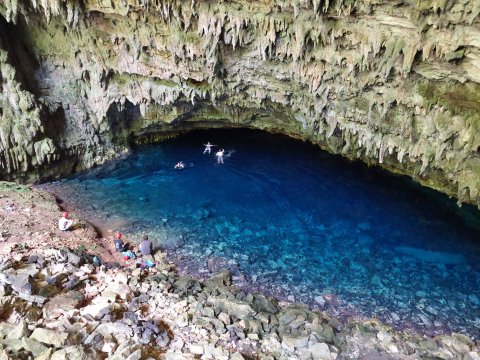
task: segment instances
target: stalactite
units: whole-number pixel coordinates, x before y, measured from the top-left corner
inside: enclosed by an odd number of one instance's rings
[[[185,98],[192,104],[206,102],[218,110],[240,106],[247,109],[286,108],[301,124],[305,130],[328,142],[340,152],[375,158],[380,162],[392,162],[386,154],[394,155],[399,162],[422,162],[422,172],[430,166],[450,168],[445,158],[459,149],[445,144],[439,133],[422,132],[428,115],[438,108],[439,99],[434,90],[426,89],[421,97],[408,80],[412,77],[450,81],[473,82],[477,61],[472,57],[480,47],[475,29],[463,23],[478,16],[480,8],[470,1],[452,11],[444,0],[435,1],[416,18],[405,19],[404,10],[414,6],[403,1],[396,5],[343,1],[287,0],[272,4],[215,3],[149,0],[113,1],[106,5],[94,5],[87,24],[95,24],[97,33],[119,32],[110,34],[93,46],[87,34],[89,30],[82,21],[91,4],[85,6],[73,0],[10,0],[4,1],[9,22],[22,15],[33,24],[40,24],[39,31],[43,35],[31,41],[45,47],[39,53],[39,58],[44,60],[61,36],[51,30],[65,24],[72,43],[72,56],[65,50],[52,62],[59,67],[47,71],[55,74],[66,73],[62,68],[72,66],[72,77],[80,84],[78,89],[68,89],[68,103],[80,103],[78,113],[86,114],[84,122],[91,122],[94,128],[108,131],[106,116],[109,106],[114,102],[121,112],[127,99],[145,115],[151,106],[172,105]],[[5,153],[20,138],[36,136],[43,131],[42,122],[31,121],[20,130],[0,129],[0,161],[14,163]],[[410,121],[398,113],[409,112],[420,119],[419,133],[412,135],[411,127],[401,123]],[[25,166],[35,155],[34,145],[30,142],[23,153],[19,150],[19,167]],[[473,150],[475,139],[469,127],[454,137],[463,139]],[[23,113],[14,97],[10,94],[9,107],[14,114]],[[111,79],[101,81],[95,69],[117,74]],[[338,138],[335,129],[340,130],[344,145],[334,145]],[[128,42],[130,50],[122,49],[122,43]],[[47,154],[41,158],[47,162],[53,157]],[[12,87],[5,86],[9,93],[17,93]],[[61,94],[61,86],[50,83]],[[215,83],[217,74],[221,74],[221,82]],[[423,59],[415,58],[421,50]],[[346,17],[354,10],[356,16]],[[462,53],[455,53],[461,45]],[[379,13],[388,14],[379,19]]]

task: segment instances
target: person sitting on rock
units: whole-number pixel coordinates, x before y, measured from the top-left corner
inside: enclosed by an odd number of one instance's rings
[[[74,222],[73,220],[69,219],[69,214],[68,212],[64,212],[61,218],[59,219],[58,224],[58,228],[63,231],[71,230],[71,228]]]
[[[116,252],[124,252],[128,250],[128,244],[125,244],[123,240],[122,239],[122,234],[119,232],[117,232],[115,236],[115,238],[114,243]]]
[[[178,162],[175,166],[175,169],[184,169],[185,165],[184,165],[183,161]]]
[[[139,250],[142,256],[143,255],[151,255],[153,248],[152,241],[148,239],[148,235],[144,235],[143,239],[139,246]]]

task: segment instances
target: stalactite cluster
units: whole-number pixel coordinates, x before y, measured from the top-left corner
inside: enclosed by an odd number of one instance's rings
[[[75,158],[76,168],[84,168],[103,161],[128,148],[129,142],[143,142],[156,134],[211,124],[215,126],[247,126],[282,132],[317,143],[328,151],[383,166],[392,171],[410,175],[427,185],[457,197],[462,202],[480,204],[480,2],[471,0],[366,0],[199,1],[101,0],[5,0],[0,5],[3,24],[1,38],[12,43],[2,51],[2,113],[0,153],[3,176],[44,175],[46,165],[58,164],[57,174],[73,169],[64,165],[68,158]],[[21,78],[14,71],[27,67],[18,48],[24,49],[34,67]],[[11,101],[13,94],[28,100],[28,105],[16,110],[17,101]],[[119,116],[111,118],[112,108],[126,120],[119,124]],[[52,117],[62,132],[52,131]]]

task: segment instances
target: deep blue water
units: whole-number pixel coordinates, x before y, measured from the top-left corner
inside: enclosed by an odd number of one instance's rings
[[[478,337],[480,322],[480,232],[465,225],[465,220],[453,211],[455,203],[432,191],[426,191],[404,178],[389,176],[378,170],[328,155],[316,147],[281,136],[246,130],[217,130],[192,133],[158,145],[141,147],[121,161],[115,161],[97,169],[53,184],[51,188],[67,201],[67,206],[104,227],[116,227],[135,241],[145,233],[166,249],[183,271],[205,276],[227,265],[235,274],[235,284],[251,289],[259,289],[282,298],[306,303],[340,316],[377,317],[397,327],[412,328],[431,334],[455,331]],[[214,154],[204,156],[202,144],[208,141],[225,148],[228,155],[223,165],[217,165]],[[173,165],[182,160],[187,166],[182,170],[175,170]],[[472,211],[469,218],[480,220],[478,212]]]

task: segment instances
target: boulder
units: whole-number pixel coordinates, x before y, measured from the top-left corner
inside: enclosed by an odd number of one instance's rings
[[[118,322],[112,323],[114,322],[110,322],[106,323],[102,323],[96,328],[96,332],[100,334],[105,337],[112,336],[124,335],[128,337],[132,337],[133,336],[133,332],[132,327],[129,326]]]
[[[106,293],[110,292],[116,295],[117,297],[117,295],[122,299],[126,300],[129,295],[131,294],[131,290],[129,286],[125,284],[124,284],[116,282],[109,284],[107,288],[102,293],[103,296],[106,296]]]
[[[1,322],[0,325],[0,338],[4,338],[5,337],[10,333],[12,332],[15,327],[15,324],[5,323],[7,322]]]
[[[80,278],[75,275],[71,275],[68,279],[64,286],[66,290],[73,290],[80,282]]]
[[[33,279],[29,272],[17,273],[12,272],[6,275],[5,280],[6,283],[10,284],[14,291],[24,294],[28,295],[32,294],[33,290]]]
[[[44,304],[47,300],[47,298],[39,295],[31,295],[24,293],[20,293],[19,292],[18,297],[31,303],[33,303]]]
[[[191,344],[189,348],[191,353],[194,354],[198,355],[202,355],[204,352],[204,347],[202,345],[198,344]]]
[[[47,350],[48,349],[45,345],[34,339],[25,337],[21,339],[22,343],[24,349],[32,353],[35,357],[39,356]]]
[[[317,339],[317,340],[322,341],[329,343],[333,343],[334,335],[334,334],[333,330],[331,326],[325,323],[324,324],[314,325],[310,326],[312,333]]]
[[[84,300],[84,296],[81,292],[77,291],[70,291],[68,292],[59,294],[52,298],[43,308],[43,316],[45,320],[51,320],[59,317],[66,312],[70,311],[79,307]]]
[[[465,360],[480,360],[480,356],[478,352],[477,352],[472,351],[467,354],[465,354],[464,359]]]
[[[326,343],[318,343],[310,346],[308,349],[311,353],[313,359],[332,360],[334,360],[334,356],[331,353],[329,347]]]
[[[81,257],[71,252],[68,252],[67,255],[68,263],[76,267],[78,267],[82,264],[82,260],[83,260]]]
[[[303,348],[307,347],[309,338],[309,335],[283,335],[282,338],[282,346],[285,345],[284,347],[288,349],[291,348]]]
[[[93,359],[91,360],[98,359],[95,353],[91,354],[85,351],[84,347],[80,345],[70,346],[63,349],[57,351],[52,354],[50,360],[86,360]]]
[[[4,322],[0,323],[0,338],[16,339],[20,339],[24,337],[28,336],[28,330],[25,321],[21,320],[18,324],[14,324],[6,323]]]
[[[111,304],[108,298],[100,297],[95,298],[95,303],[93,303],[81,309],[80,308],[80,313],[82,316],[89,315],[96,319],[99,319],[110,312]]]
[[[218,315],[218,319],[222,321],[224,324],[229,325],[231,322],[230,316],[229,315],[222,312]]]
[[[17,339],[7,339],[0,340],[0,344],[1,344],[10,351],[15,352],[17,352],[23,348],[23,345],[21,340]]]
[[[232,276],[231,271],[227,270],[222,271],[222,272],[212,275],[209,279],[205,281],[205,285],[213,289],[224,286],[231,286]]]
[[[252,305],[254,309],[258,312],[265,312],[273,314],[275,314],[278,312],[278,308],[273,301],[262,294],[256,294],[254,298],[253,305]]]
[[[61,347],[64,343],[68,336],[68,333],[42,328],[36,328],[31,335],[30,338],[38,341],[42,343],[52,345],[56,347]]]
[[[128,284],[128,281],[129,277],[125,272],[121,271],[119,271],[115,276],[115,281],[121,284]]]
[[[192,287],[193,287],[196,281],[192,277],[188,276],[181,276],[174,282],[173,286],[180,291],[186,291]]]
[[[212,296],[207,298],[207,303],[212,306],[216,309],[229,315],[241,319],[245,318],[249,316],[253,316],[256,312],[248,303],[238,300],[230,300]]]
[[[35,360],[51,360],[51,356],[53,349],[51,348],[46,348],[46,350],[42,352],[42,353],[35,357]]]

